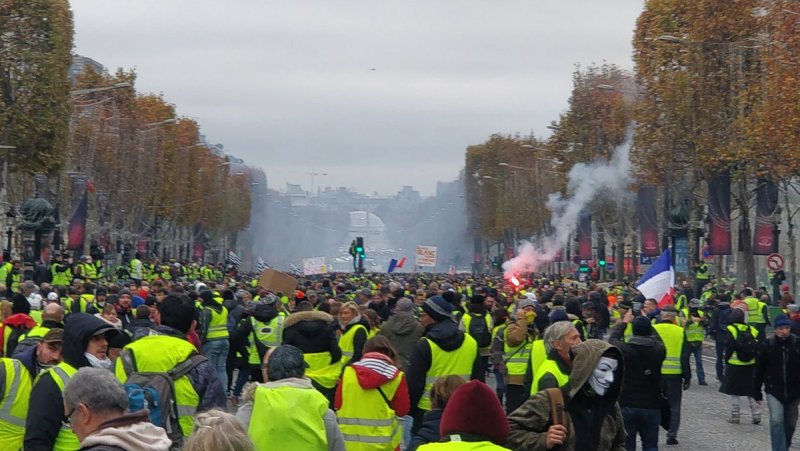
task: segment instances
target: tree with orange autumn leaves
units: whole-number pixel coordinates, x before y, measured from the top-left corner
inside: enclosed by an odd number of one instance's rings
[[[798,29],[800,14],[795,2],[746,0],[734,2],[718,0],[648,0],[638,21],[634,41],[634,55],[637,79],[642,93],[636,116],[637,124],[633,157],[640,179],[655,182],[667,178],[669,184],[682,185],[681,194],[690,200],[689,220],[698,224],[702,219],[706,181],[719,173],[730,173],[733,182],[732,199],[742,225],[743,237],[750,237],[754,187],[759,177],[779,183],[789,183],[800,174],[800,154],[797,150],[800,113],[798,109]],[[742,241],[746,283],[755,284],[755,270],[750,238]],[[690,249],[690,255],[696,255],[696,249]]]
[[[71,137],[62,171],[76,171],[91,180],[97,192],[107,193],[107,200],[100,215],[107,214],[105,230],[88,228],[98,238],[112,242],[116,239],[128,241],[151,234],[153,225],[159,225],[158,237],[164,246],[172,244],[169,254],[176,256],[179,242],[186,253],[195,225],[199,224],[214,238],[225,238],[247,227],[250,216],[250,176],[245,171],[234,175],[230,170],[230,163],[224,155],[201,140],[199,125],[193,119],[176,117],[175,107],[159,95],[135,93],[135,73],[121,70],[111,76],[100,75],[89,69],[77,78],[75,90],[119,86],[126,83],[130,87],[92,92],[76,98],[71,123]]]

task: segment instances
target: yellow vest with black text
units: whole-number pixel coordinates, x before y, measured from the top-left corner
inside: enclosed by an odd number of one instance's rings
[[[528,335],[520,345],[513,347],[509,346],[507,337],[508,329],[506,328],[503,333],[504,334],[503,341],[504,345],[503,350],[503,357],[508,375],[513,376],[525,375],[531,355],[531,351],[533,343]]]
[[[736,323],[727,326],[727,330],[732,336],[734,341],[736,341],[739,333],[750,333],[754,339],[758,339],[759,331],[751,326]],[[739,360],[737,353],[734,351],[727,363],[732,365],[741,366],[747,366],[754,365],[756,362],[755,358],[748,361],[743,361]]]
[[[342,370],[342,366],[340,362],[332,362],[332,358],[331,353],[326,351],[317,353],[303,353],[304,360],[308,366],[304,375],[321,386],[330,389],[336,387]]]
[[[416,449],[419,451],[509,451],[509,449],[495,444],[488,441],[475,442],[455,441],[448,441],[450,442],[434,443],[425,444]]]
[[[365,326],[361,324],[357,324],[342,334],[339,340],[339,346],[342,352],[341,367],[346,366],[349,361],[353,358],[355,351],[354,339],[357,331],[362,330],[368,335],[369,332]]]
[[[658,323],[652,326],[660,337],[666,348],[666,357],[662,363],[661,374],[668,375],[682,375],[681,357],[683,352],[683,347],[685,339],[683,327],[670,323]]]
[[[538,393],[540,391],[539,384],[542,378],[547,374],[552,374],[557,381],[559,388],[565,387],[569,381],[569,375],[562,372],[555,360],[547,358],[535,372],[531,389],[532,394]]]
[[[190,357],[197,352],[193,344],[180,338],[164,335],[150,335],[141,338],[127,345],[122,349],[132,352],[137,372],[154,372],[158,373],[167,372]],[[175,399],[177,406],[178,420],[182,433],[185,437],[192,433],[194,426],[194,418],[201,399],[187,376],[183,376],[174,381]],[[122,358],[116,360],[115,373],[118,379],[124,384],[128,377],[123,366]]]
[[[307,451],[324,451],[328,449],[324,415],[328,409],[329,401],[315,389],[291,387],[292,386],[266,387],[259,384],[254,394],[252,415],[249,422],[248,435],[254,443],[256,450]]]
[[[365,389],[360,387],[354,367],[346,367],[342,376],[341,385],[341,407],[337,412],[339,427],[343,435],[346,449],[350,451],[393,451],[401,442],[402,432],[394,410],[387,403],[384,399],[393,400],[403,378],[403,373],[399,372],[393,379],[380,387],[383,395],[375,388]]]
[[[63,397],[64,388],[70,379],[74,376],[78,370],[63,361],[57,365],[47,370],[39,375],[34,383],[34,386],[44,374],[49,374],[61,392]],[[62,424],[53,446],[53,451],[74,451],[80,449],[80,444],[78,438],[69,426]]]
[[[283,323],[286,316],[281,312],[268,323],[259,321],[253,317],[250,317],[252,333],[251,334],[252,341],[248,347],[249,356],[248,357],[248,363],[251,365],[261,365],[261,357],[258,351],[256,341],[260,342],[264,347],[271,348],[280,346],[282,342],[283,332]]]
[[[763,314],[763,308],[767,305],[756,298],[750,297],[744,300],[746,304],[748,309],[747,316],[747,324],[766,324],[766,319]]]
[[[18,360],[6,358],[0,358],[0,371],[4,372],[5,385],[2,389],[2,402],[0,402],[0,450],[15,450],[22,449],[25,432],[25,426],[32,386],[31,378],[27,370]]]
[[[460,347],[449,352],[442,349],[435,343],[431,340],[424,338],[430,347],[431,359],[431,364],[426,373],[425,387],[421,398],[418,403],[417,407],[423,410],[431,410],[430,391],[433,385],[439,378],[451,375],[456,375],[460,376],[466,380],[470,380],[473,366],[475,360],[478,356],[478,349],[476,341],[469,334],[463,333],[464,339]]]
[[[210,311],[211,317],[206,336],[206,340],[212,340],[225,339],[229,338],[229,332],[227,328],[227,322],[228,312],[224,305],[219,312],[212,308],[206,308]]]

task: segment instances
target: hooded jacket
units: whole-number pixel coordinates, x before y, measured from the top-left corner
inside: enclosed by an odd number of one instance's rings
[[[340,361],[342,355],[336,338],[336,329],[337,325],[330,314],[318,311],[292,313],[284,323],[284,329],[283,344],[293,345],[301,350],[304,354],[324,352],[331,352],[332,362]]]
[[[44,451],[51,451],[64,419],[64,413],[62,392],[56,384],[50,373],[44,373],[33,387],[31,395],[28,415],[26,421],[26,428],[24,446],[25,450]],[[107,323],[87,313],[74,313],[67,318],[63,335],[62,350],[61,354],[64,362],[77,369],[91,365],[84,355],[91,337],[100,331],[107,330],[117,333],[115,329]]]
[[[279,312],[273,304],[269,304],[257,303],[250,316],[244,315],[230,335],[232,349],[244,346],[240,351],[245,353],[243,355],[247,356],[247,346],[255,344],[259,354],[259,361],[263,360],[266,350],[260,343],[253,343],[253,326],[249,316],[262,323],[268,323],[278,316]]]
[[[409,312],[398,312],[393,315],[382,325],[378,335],[382,335],[389,339],[398,355],[396,364],[403,371],[407,372],[412,351],[415,345],[423,335],[425,331],[424,326]]]
[[[394,396],[390,401],[390,405],[395,412],[396,416],[401,417],[407,415],[410,408],[407,383],[405,378],[405,374],[397,368],[389,357],[377,352],[371,352],[365,354],[361,360],[352,364],[359,386],[363,389],[375,389],[399,377],[401,381]],[[336,410],[340,409],[342,405],[342,384],[338,383],[334,405]]]
[[[109,447],[117,447],[128,450],[141,450],[166,451],[170,449],[172,443],[163,429],[150,423],[146,409],[135,413],[124,415],[102,423],[95,432],[84,438],[79,451],[100,450],[105,450]]]
[[[553,449],[560,451],[610,451],[624,451],[626,435],[622,417],[617,404],[623,370],[623,361],[619,350],[604,341],[591,339],[572,349],[573,369],[569,379],[569,384],[563,389],[566,406],[566,426],[569,432],[566,441]],[[506,447],[520,451],[546,450],[547,431],[551,425],[550,414],[550,402],[545,392],[539,392],[526,401],[523,405],[509,416],[510,433]],[[602,356],[613,356],[619,361],[613,383],[604,396],[597,396],[588,385],[588,381]],[[595,448],[584,446],[587,442],[596,444]],[[582,439],[583,445],[575,442]]]
[[[422,396],[426,383],[426,373],[431,368],[432,358],[430,345],[424,340],[419,340],[413,349],[410,360],[409,369],[407,373],[411,406],[416,406]],[[458,324],[451,320],[443,320],[429,326],[425,332],[425,339],[430,340],[445,351],[449,352],[458,349],[464,342],[464,332],[458,329]],[[479,379],[482,366],[476,352],[471,375],[471,379]]]
[[[765,341],[756,358],[755,399],[761,400],[761,390],[762,384],[766,393],[771,395],[784,403],[800,399],[800,384],[796,384],[796,379],[800,373],[800,338],[791,334],[788,338],[783,339],[773,336]]]

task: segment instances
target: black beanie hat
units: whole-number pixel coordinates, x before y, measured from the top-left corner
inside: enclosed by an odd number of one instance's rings
[[[12,314],[24,313],[26,315],[30,313],[30,304],[27,299],[24,295],[18,293],[13,296],[12,305]]]
[[[632,331],[634,336],[648,336],[652,335],[652,326],[650,321],[647,317],[639,316],[634,319],[632,323]]]

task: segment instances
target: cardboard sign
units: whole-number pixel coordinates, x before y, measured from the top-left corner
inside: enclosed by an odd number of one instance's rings
[[[436,266],[437,256],[437,246],[417,246],[416,253],[416,266],[427,266],[431,267]]]
[[[303,275],[325,274],[328,272],[325,260],[325,257],[314,257],[312,258],[304,258],[302,261],[303,271]]]
[[[261,273],[259,280],[259,285],[273,292],[280,292],[288,296],[292,297],[298,281],[293,277],[273,269],[268,269]]]

